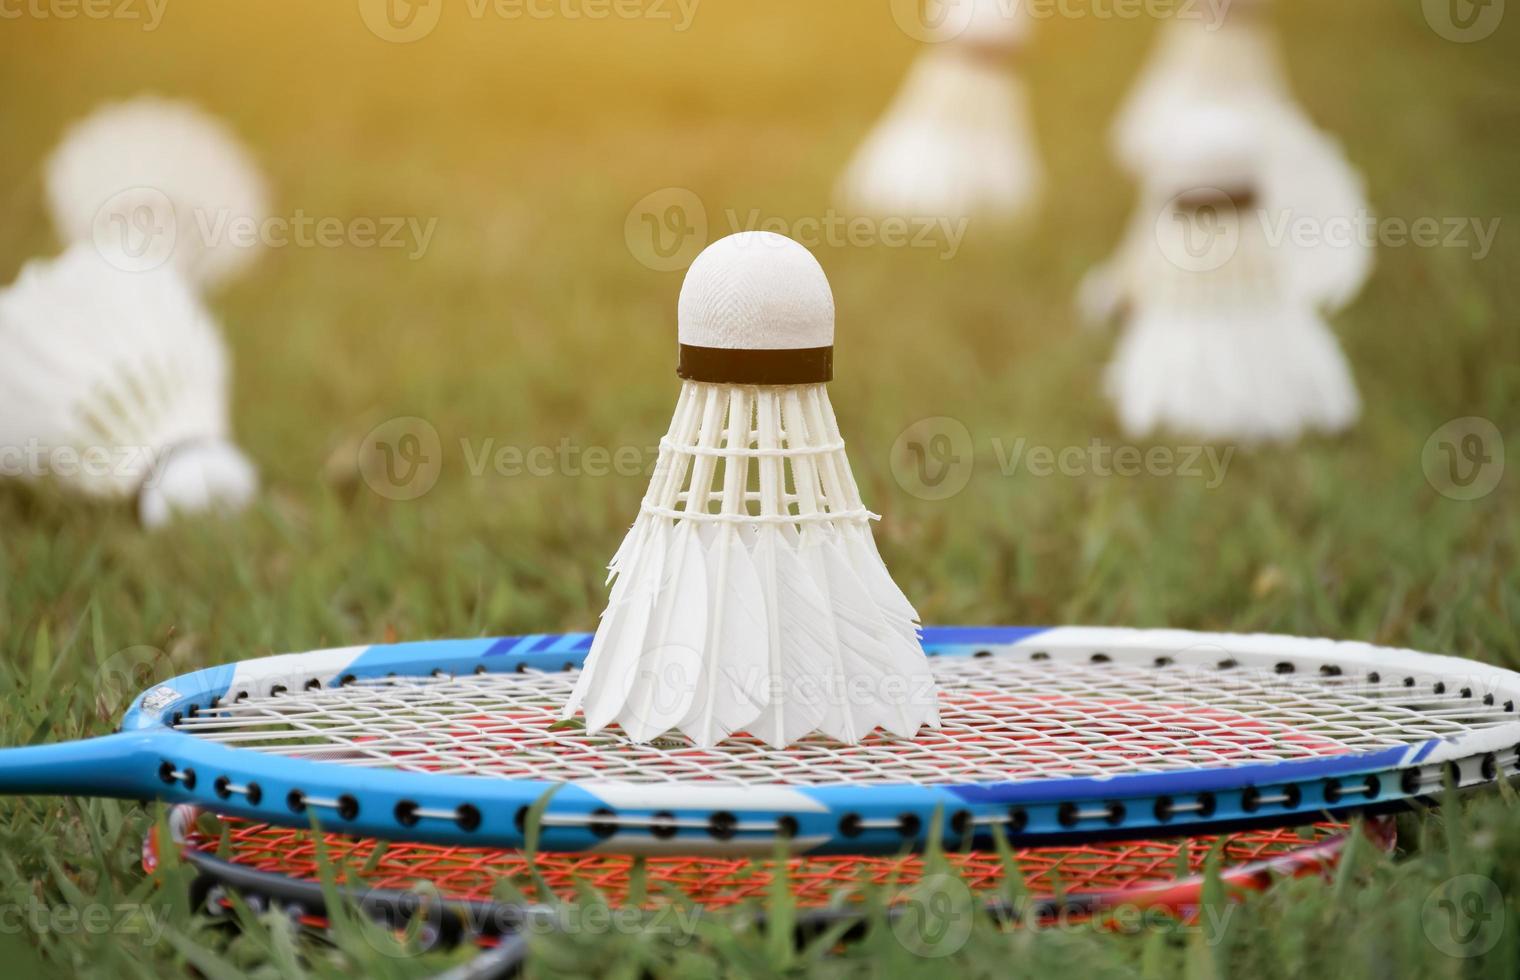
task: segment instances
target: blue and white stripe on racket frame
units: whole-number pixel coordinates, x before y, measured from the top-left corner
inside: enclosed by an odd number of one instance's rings
[[[590,633],[376,645],[261,658],[189,673],[154,686],[134,700],[117,734],[89,740],[0,751],[0,792],[149,798],[197,804],[247,818],[386,838],[521,848],[531,808],[542,800],[539,848],[644,853],[772,853],[779,839],[795,852],[880,853],[925,846],[934,827],[948,844],[990,845],[993,826],[1023,845],[1290,824],[1358,810],[1385,811],[1438,795],[1448,780],[1465,789],[1513,778],[1520,767],[1520,674],[1477,662],[1351,642],[1158,630],[970,627],[924,629],[924,643],[940,685],[943,728],[908,739],[877,734],[856,747],[812,737],[780,751],[744,737],[703,749],[678,736],[638,745],[609,730],[593,735],[557,716],[590,643]]]

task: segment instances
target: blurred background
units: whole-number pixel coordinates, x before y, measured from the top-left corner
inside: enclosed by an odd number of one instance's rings
[[[397,639],[590,629],[605,600],[604,567],[632,519],[675,400],[676,302],[684,266],[707,241],[755,227],[791,233],[814,251],[832,281],[839,316],[834,401],[888,566],[928,622],[1162,625],[1335,636],[1443,650],[1520,667],[1519,495],[1503,469],[1503,440],[1520,430],[1520,255],[1510,223],[1520,212],[1520,54],[1513,14],[1474,44],[1451,40],[1439,5],[1417,0],[1278,0],[1274,12],[1295,97],[1317,124],[1340,138],[1382,219],[1500,222],[1492,247],[1380,243],[1373,280],[1333,322],[1367,404],[1356,430],[1286,448],[1225,447],[1196,474],[1102,475],[1090,464],[1037,475],[1019,452],[1128,445],[1100,392],[1112,336],[1080,330],[1071,298],[1083,273],[1113,250],[1135,197],[1109,156],[1108,127],[1158,28],[1158,17],[1094,2],[1041,20],[1020,59],[1047,177],[1040,213],[1020,230],[971,223],[956,247],[910,247],[830,229],[833,181],[892,97],[919,48],[885,0],[647,1],[614,7],[590,0],[227,4],[117,0],[106,17],[58,0],[27,0],[1,19],[0,281],[59,249],[43,205],[42,164],[67,127],[103,102],[145,93],[188,99],[229,123],[270,178],[276,217],[335,222],[336,240],[266,247],[250,274],[209,298],[233,353],[233,431],[262,472],[263,493],[242,516],[189,519],[147,536],[127,506],[93,504],[39,483],[0,484],[0,635],[10,744],[107,730],[118,712],[80,685],[126,647],[151,647],[169,672],[266,653]],[[1468,417],[1492,423],[1482,495],[1454,494],[1429,446],[1448,422]],[[953,493],[928,492],[893,453],[915,426],[955,437]],[[13,839],[36,839],[46,807],[30,803]],[[368,221],[390,242],[366,244]]]

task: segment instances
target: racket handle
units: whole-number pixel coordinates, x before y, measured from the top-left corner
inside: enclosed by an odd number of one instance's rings
[[[139,732],[117,734],[78,741],[0,750],[0,795],[79,795],[139,798],[155,796],[159,788],[152,785],[152,774],[159,758],[154,737]]]

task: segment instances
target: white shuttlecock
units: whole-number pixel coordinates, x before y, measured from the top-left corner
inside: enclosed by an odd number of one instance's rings
[[[1261,137],[1250,118],[1230,109],[1199,109],[1173,117],[1167,128],[1168,161],[1147,184],[1145,198],[1150,209],[1149,236],[1139,235],[1139,221],[1115,272],[1127,301],[1127,325],[1106,375],[1106,385],[1126,433],[1142,438],[1163,430],[1200,439],[1249,443],[1291,441],[1310,431],[1334,433],[1354,424],[1361,406],[1347,361],[1314,304],[1293,286],[1291,256],[1271,246],[1256,211]]]
[[[1015,222],[1033,211],[1043,185],[1043,168],[1036,152],[1034,131],[1025,88],[1011,64],[1029,29],[1029,18],[1021,6],[994,0],[975,0],[966,23],[947,17],[955,32],[932,44],[916,59],[898,95],[856,152],[834,192],[842,207],[856,213],[887,217],[958,220],[981,216]]]
[[[1174,19],[1163,30],[1156,50],[1123,104],[1112,131],[1114,151],[1121,166],[1144,181],[1155,160],[1171,158],[1167,140],[1173,118],[1198,106],[1229,105],[1252,117],[1262,137],[1258,145],[1259,214],[1273,238],[1292,257],[1288,270],[1293,288],[1302,291],[1319,308],[1332,314],[1351,303],[1373,271],[1374,241],[1366,229],[1371,214],[1364,183],[1336,141],[1318,129],[1293,99],[1269,21],[1270,0],[1236,0],[1217,23],[1204,18]],[[1110,318],[1118,302],[1111,267],[1100,266],[1084,282],[1078,297],[1079,312],[1089,324]]]
[[[258,490],[255,469],[230,441],[227,355],[216,326],[193,290],[173,265],[134,274],[102,256],[93,244],[77,244],[55,259],[29,262],[14,283],[0,293],[0,455],[9,476],[52,477],[88,495],[110,498],[138,497],[139,515],[146,526],[159,527],[176,512],[245,506]]]
[[[785,237],[759,232],[733,235],[706,248],[688,271],[679,302],[681,394],[638,518],[610,565],[615,584],[565,716],[583,708],[591,732],[616,723],[637,742],[677,729],[704,746],[742,730],[778,747],[815,732],[852,744],[879,728],[904,737],[938,721],[937,694],[917,632],[917,616],[879,557],[826,390],[831,375],[834,303],[824,272],[808,251]]]
[[[192,281],[205,288],[215,287],[242,273],[258,255],[257,228],[267,219],[270,208],[266,182],[255,162],[226,125],[190,104],[149,96],[105,106],[69,129],[44,168],[46,192],[56,230],[66,244],[93,241],[137,271],[171,261]]]

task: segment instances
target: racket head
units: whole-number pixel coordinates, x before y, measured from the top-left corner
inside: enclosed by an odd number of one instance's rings
[[[1020,846],[1228,831],[1308,822],[1353,811],[1380,812],[1439,794],[1447,781],[1468,789],[1514,776],[1520,759],[1520,675],[1475,662],[1353,643],[1258,636],[1080,628],[926,628],[923,639],[941,686],[942,729],[905,740],[878,734],[853,747],[811,737],[780,751],[744,737],[704,750],[677,736],[637,745],[612,731],[591,736],[558,716],[591,639],[587,633],[352,648],[254,660],[186,675],[153,687],[134,703],[115,748],[73,766],[53,755],[29,757],[33,792],[83,780],[94,790],[201,805],[254,819],[305,827],[314,814],[328,827],[368,836],[510,848],[523,846],[530,809],[544,797],[539,847],[559,852],[770,854],[780,840],[797,852],[864,854],[925,847],[934,832],[948,847],[990,848],[994,825]],[[0,783],[14,789],[20,764],[0,765]]]
[[[1353,825],[1331,822],[1207,837],[1139,840],[990,852],[951,852],[932,856],[793,856],[783,860],[695,855],[637,856],[593,853],[539,853],[418,843],[395,843],[239,820],[180,806],[170,811],[168,844],[200,871],[201,902],[213,912],[227,905],[226,891],[294,911],[305,926],[325,928],[326,900],[321,884],[323,862],[344,898],[391,927],[404,928],[417,916],[429,917],[429,941],[451,943],[465,937],[488,944],[541,922],[551,925],[560,918],[552,911],[585,902],[652,912],[671,904],[710,913],[750,910],[762,915],[782,886],[804,927],[866,914],[871,907],[899,908],[929,876],[954,875],[977,905],[1009,922],[1085,919],[1122,906],[1188,917],[1200,903],[1210,860],[1230,897],[1263,891],[1280,878],[1324,874],[1334,869],[1355,835],[1381,851],[1391,851],[1397,838],[1393,819],[1377,818]],[[163,845],[151,832],[144,844],[144,869],[154,871]]]

